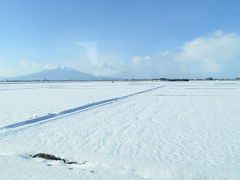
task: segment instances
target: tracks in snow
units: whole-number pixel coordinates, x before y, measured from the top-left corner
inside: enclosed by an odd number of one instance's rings
[[[56,114],[50,114],[32,119],[31,120],[27,120],[16,123],[10,124],[6,126],[0,128],[0,130],[6,129],[10,129],[24,126],[33,124],[44,121],[56,119],[60,117],[64,117],[72,114],[81,112],[102,106],[116,102],[141,94],[145,93],[158,89],[165,87],[163,86],[160,86],[153,88],[131,94],[125,96],[114,98],[104,100],[89,104],[81,106],[63,111]]]

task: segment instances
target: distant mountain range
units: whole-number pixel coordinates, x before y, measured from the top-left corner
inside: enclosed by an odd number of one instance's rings
[[[17,77],[5,78],[0,78],[3,80],[8,80],[12,81],[16,80],[21,81],[43,80],[116,80],[116,78],[113,78],[101,77],[86,73],[81,72],[76,70],[72,68],[66,67],[59,67],[57,68],[44,70],[40,72],[34,73],[27,75]]]

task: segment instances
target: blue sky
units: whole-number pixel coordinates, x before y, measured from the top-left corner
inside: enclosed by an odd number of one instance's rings
[[[59,66],[69,66],[84,72],[92,73],[98,75],[142,78],[163,77],[184,77],[197,78],[210,76],[217,77],[240,77],[240,51],[240,26],[239,22],[240,16],[240,2],[228,0],[203,0],[199,1],[193,0],[123,0],[119,1],[107,0],[43,0],[39,1],[27,0],[0,0],[0,77],[17,76]]]

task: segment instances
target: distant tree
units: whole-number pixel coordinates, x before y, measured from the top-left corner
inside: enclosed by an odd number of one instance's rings
[[[213,80],[213,78],[212,77],[208,77],[208,78],[205,79],[207,80]]]

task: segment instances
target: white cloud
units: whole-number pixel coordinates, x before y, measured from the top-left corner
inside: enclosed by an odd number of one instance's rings
[[[171,54],[171,52],[166,50],[167,51],[163,51],[159,53],[163,56],[167,56]]]
[[[122,69],[126,67],[126,64],[122,61],[121,57],[120,57],[113,55],[104,53],[100,53],[102,54],[99,54],[98,61],[93,63],[94,62],[89,62],[91,63],[92,71],[93,74],[101,76],[112,76],[114,77],[118,72],[122,71]]]
[[[33,62],[27,61],[22,61],[19,63],[21,68],[20,67],[18,71],[20,71],[16,74],[27,74],[36,72],[46,69],[53,69],[58,67],[58,65],[54,64],[41,64]]]
[[[98,52],[97,41],[86,41],[74,43],[83,49],[88,60],[86,61],[85,65],[91,73],[98,75],[126,77],[133,78],[171,77],[174,78],[191,78],[206,77],[210,75],[217,76],[219,75],[231,77],[235,77],[239,75],[240,61],[240,35],[232,33],[225,33],[220,30],[204,36],[197,37],[192,40],[183,43],[180,47],[180,52],[175,52],[168,50],[160,51],[155,54],[150,54],[143,56],[135,55],[127,59],[117,55],[110,55],[106,53]]]
[[[240,36],[232,33],[226,34],[221,31],[216,31],[208,36],[198,37],[189,42],[187,42],[182,46],[182,50],[177,56],[176,54],[175,60],[180,63],[181,70],[184,72],[195,72],[203,74],[204,73],[217,73],[222,71],[229,64],[233,62],[239,62],[240,58],[240,53],[239,49],[240,45]]]
[[[22,61],[21,60],[20,64],[22,67],[27,68],[37,68],[41,66],[40,64],[34,62]]]
[[[57,63],[75,68],[81,71],[103,76],[118,77],[141,78],[175,77],[173,78],[192,77],[190,78],[205,77],[211,75],[215,76],[222,75],[222,77],[235,77],[240,76],[240,49],[239,51],[240,43],[240,35],[232,33],[226,33],[220,30],[204,36],[200,36],[182,44],[179,52],[174,52],[170,50],[164,50],[157,52],[154,54],[147,54],[144,56],[135,55],[130,57],[126,57],[119,55],[100,52],[98,48],[98,43],[95,41],[83,41],[74,43],[80,48],[77,49],[77,53],[72,56],[72,59],[68,60],[57,61]],[[13,74],[25,74],[43,70],[44,69],[52,69],[57,67],[59,65],[51,64],[45,64],[29,61],[20,61],[22,62],[15,61],[19,66],[10,74],[10,70],[13,66],[9,64],[8,71],[5,67],[0,70],[4,76]],[[3,56],[0,61],[6,67],[6,63],[10,61]]]
[[[132,76],[159,77],[188,77],[193,78],[202,77],[206,77],[210,75],[217,76],[221,75],[221,77],[235,77],[240,75],[239,71],[240,67],[240,35],[232,33],[225,33],[222,31],[217,31],[206,36],[198,37],[190,41],[184,43],[181,47],[181,52],[176,53],[166,50],[150,56],[133,56],[130,64],[126,64],[125,67],[128,69],[124,71],[125,74],[128,70]]]
[[[133,56],[130,61],[123,66],[126,68],[122,68],[122,72],[119,73],[119,76],[123,77],[136,78],[157,78],[169,76],[171,75],[168,73],[173,71],[170,69],[174,67],[174,65],[171,66],[172,58],[172,53],[169,51],[165,51],[149,56]]]
[[[240,65],[240,53],[239,49],[240,45],[240,35],[232,33],[225,33],[222,31],[217,31],[205,36],[197,37],[187,42],[183,43],[180,47],[180,52],[174,52],[170,50],[159,51],[154,54],[149,54],[142,56],[137,55],[127,58],[120,55],[105,53],[99,51],[97,41],[83,41],[74,43],[79,47],[79,53],[76,62],[68,62],[66,65],[73,67],[81,71],[90,73],[101,76],[137,78],[156,78],[160,77],[181,78],[190,78],[207,77],[210,75],[216,76],[220,74],[227,75],[231,75],[231,77],[236,77],[239,71],[238,69]],[[46,65],[41,65],[40,67],[50,69],[57,66],[48,64]],[[27,62],[22,62],[22,66],[26,66]]]
[[[22,61],[21,63],[20,61],[20,65],[23,67],[26,67],[27,66],[27,62],[26,61]]]
[[[135,63],[144,63],[149,60],[152,58],[149,56],[142,56],[144,57],[138,56],[133,56],[132,58],[132,62]]]
[[[97,64],[99,59],[98,46],[96,41],[83,41],[79,42],[75,42],[76,45],[82,48],[84,48],[87,54],[89,61],[93,64]]]
[[[54,69],[60,66],[58,65],[46,64],[41,66],[43,67],[41,68],[46,69]]]
[[[224,34],[223,31],[219,30],[217,32],[216,30],[213,34],[214,36],[218,36],[218,37],[223,35]]]
[[[81,55],[79,58],[79,63],[83,59],[87,60],[84,64],[84,70],[83,67],[79,67],[80,70],[100,76],[113,76],[117,73],[121,71],[121,67],[122,68],[124,63],[122,61],[121,57],[107,53],[99,52],[98,47],[98,43],[95,41],[83,41],[79,42],[75,42],[74,44],[78,46],[82,49]],[[88,69],[88,71],[85,70]]]
[[[30,64],[32,67],[37,68],[41,66],[40,64],[36,63],[35,64],[34,62]]]

